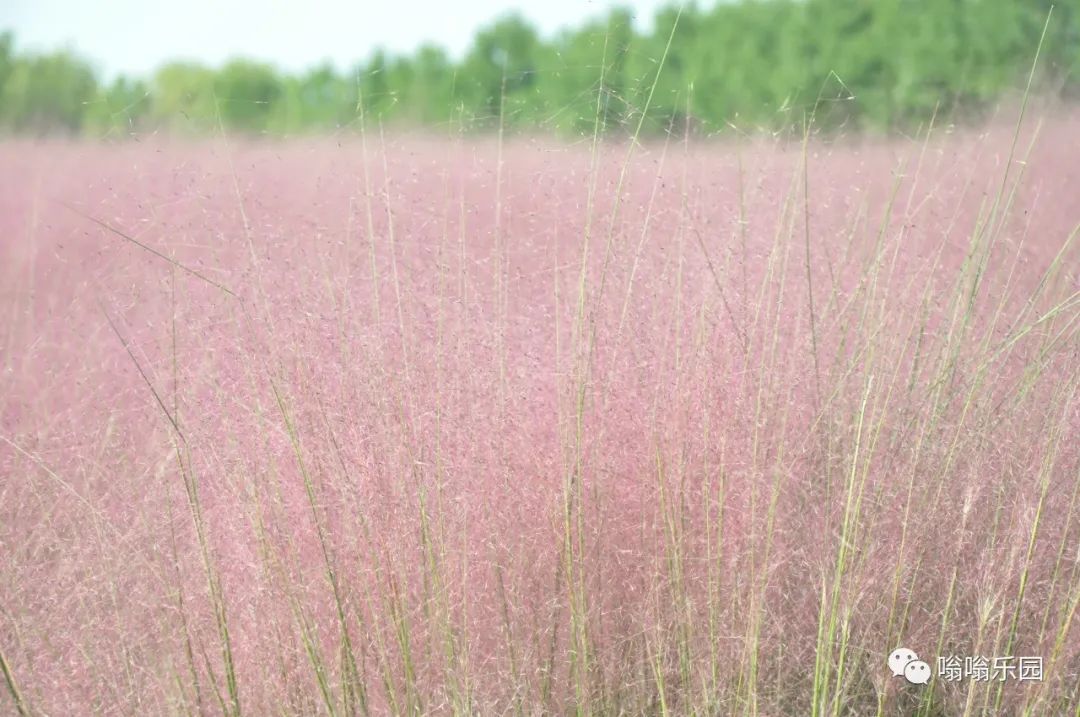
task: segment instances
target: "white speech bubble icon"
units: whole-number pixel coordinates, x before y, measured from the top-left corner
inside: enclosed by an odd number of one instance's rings
[[[905,668],[910,662],[918,660],[918,657],[914,651],[901,647],[894,650],[888,657],[888,664],[894,677],[905,675]]]
[[[918,659],[908,662],[904,669],[904,677],[911,683],[925,685],[930,681],[931,676],[931,672],[929,664]]]

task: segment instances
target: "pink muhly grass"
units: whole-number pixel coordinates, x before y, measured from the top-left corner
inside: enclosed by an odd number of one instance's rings
[[[0,705],[32,714],[738,713],[979,713],[994,708],[1054,715],[1077,707],[1080,655],[1075,615],[1080,602],[1076,206],[1080,160],[1073,119],[1049,117],[1008,155],[1012,131],[925,132],[919,141],[647,143],[634,150],[598,141],[591,151],[540,141],[369,137],[357,142],[68,144],[2,144],[3,372],[0,382],[0,641],[6,685]],[[925,654],[1044,655],[1043,683],[935,684],[918,693],[889,676],[884,657],[899,643]]]

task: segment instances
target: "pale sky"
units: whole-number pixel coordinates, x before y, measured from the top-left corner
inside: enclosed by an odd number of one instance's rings
[[[650,29],[656,10],[672,0],[332,0],[103,0],[0,0],[0,29],[15,32],[16,50],[51,50],[69,46],[91,61],[106,79],[120,73],[146,76],[166,60],[193,59],[215,66],[237,55],[267,61],[288,72],[302,71],[327,59],[343,70],[368,57],[377,46],[393,52],[411,51],[427,40],[436,43],[458,58],[463,53],[476,30],[509,11],[519,11],[547,38],[565,26],[575,26],[618,5],[632,9],[639,29]]]

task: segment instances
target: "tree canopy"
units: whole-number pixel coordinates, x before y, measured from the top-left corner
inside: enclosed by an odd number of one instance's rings
[[[744,0],[668,7],[657,14],[649,31],[636,30],[629,9],[619,9],[546,39],[522,15],[506,14],[478,31],[469,50],[457,59],[428,44],[409,54],[395,55],[377,49],[346,72],[325,64],[292,76],[263,63],[239,58],[217,68],[190,63],[169,63],[148,78],[124,78],[102,83],[87,61],[67,51],[42,54],[18,53],[12,33],[0,34],[0,128],[19,133],[83,133],[103,137],[158,130],[178,133],[233,132],[282,135],[357,129],[364,120],[391,126],[535,131],[561,134],[608,133],[657,132],[676,125],[714,133],[730,126],[772,129],[800,124],[811,111],[820,126],[888,130],[915,124],[935,113],[977,115],[1026,81],[1050,8],[1050,0]],[[1056,2],[1040,57],[1040,90],[1072,94],[1080,84],[1080,0]]]

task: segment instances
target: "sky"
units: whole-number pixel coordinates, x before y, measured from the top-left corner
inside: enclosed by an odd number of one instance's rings
[[[650,29],[656,10],[672,0],[332,0],[37,0],[0,0],[0,30],[14,31],[17,51],[46,51],[68,47],[90,60],[106,80],[122,74],[146,77],[164,61],[180,59],[197,60],[215,66],[237,56],[270,62],[288,72],[302,71],[327,60],[343,70],[368,57],[377,46],[393,52],[410,52],[426,41],[436,43],[460,58],[477,30],[506,12],[519,11],[546,37],[600,15],[616,4],[632,10],[639,28]]]

